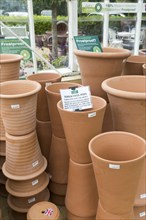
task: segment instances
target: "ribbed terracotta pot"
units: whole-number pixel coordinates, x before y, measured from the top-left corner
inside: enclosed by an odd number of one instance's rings
[[[6,176],[11,179],[16,180],[26,180],[31,179],[37,176],[43,172],[46,169],[47,163],[46,159],[43,156],[41,152],[36,133],[36,131],[35,131],[31,133],[23,136],[13,136],[6,133],[6,160],[2,168],[3,171]]]
[[[57,195],[64,196],[66,195],[67,185],[68,184],[64,184],[56,183],[51,180],[50,180],[48,188],[49,188],[50,192],[51,192]]]
[[[101,85],[102,81],[110,77],[115,76],[121,75],[125,60],[126,59],[131,55],[131,52],[128,50],[120,48],[113,48],[107,47],[109,48],[103,48],[103,52],[102,53],[98,53],[79,50],[75,49],[74,53],[77,59],[79,66],[81,75],[82,85],[89,85],[91,90],[91,94],[97,96],[99,96],[105,99],[107,99],[106,93],[102,90]]]
[[[26,197],[35,195],[39,193],[45,189],[48,185],[49,181],[49,175],[45,172],[44,172],[34,178],[27,180],[19,181],[17,180],[7,179],[6,186],[7,191],[12,195],[18,197]]]
[[[41,88],[41,85],[37,82],[32,81],[28,80],[14,80],[12,81],[2,82],[0,85],[0,89],[1,93],[0,94],[1,110],[1,114],[6,132],[12,135],[24,135],[29,133],[36,129],[36,110],[37,98],[37,94]]]
[[[48,219],[53,220],[62,220],[62,218],[59,208],[54,204],[50,202],[44,201],[40,202],[39,202],[34,205],[28,210],[27,215],[27,220],[37,220],[39,219],[44,220]]]
[[[68,183],[66,196],[65,201],[65,205],[67,209],[68,210],[73,214],[80,217],[92,217],[96,215],[97,206],[98,202],[98,195],[97,190],[93,168],[92,163],[86,164],[82,164],[76,163],[71,160],[70,161],[69,168]]]
[[[1,68],[0,75],[0,82],[8,81],[11,80],[15,80],[19,79],[20,66],[20,62],[23,58],[23,56],[15,54],[0,54],[0,64]]]
[[[46,86],[46,91],[48,103],[49,110],[51,123],[52,128],[52,132],[56,137],[65,138],[65,136],[61,120],[57,107],[57,102],[61,100],[60,89],[70,89],[68,88],[76,86],[80,87],[82,85],[75,83],[65,82],[61,82],[59,83],[54,83],[51,85]]]
[[[146,60],[145,56],[137,55],[132,55],[126,60],[125,65],[123,71],[123,73],[121,74],[126,75],[143,75],[143,71],[142,66],[146,61]]]
[[[37,135],[41,150],[42,154],[44,155],[47,160],[47,172],[49,172],[49,157],[51,145],[52,137],[52,133],[51,122],[49,121],[42,121],[36,120],[36,129]]]
[[[36,73],[27,77],[28,80],[31,80],[39,82],[41,85],[41,89],[38,94],[37,108],[37,112],[36,116],[39,121],[50,121],[50,119],[47,100],[45,89],[45,87],[49,84],[56,82],[60,82],[62,77],[60,74],[56,73],[49,73],[45,72],[47,73]]]
[[[116,131],[102,133],[96,136],[89,142],[89,149],[93,164],[94,172],[96,180],[99,195],[99,199],[101,206],[108,213],[110,213],[109,218],[107,213],[106,218],[105,218],[100,215],[101,219],[110,219],[110,215],[115,215],[115,219],[119,220],[123,219],[121,216],[126,214],[126,218],[130,220],[134,218],[133,207],[141,173],[145,161],[146,153],[146,143],[144,139],[137,135],[128,132]],[[98,207],[97,214],[100,213],[100,207]],[[98,216],[96,219],[99,220]]]
[[[144,206],[135,206],[134,209],[135,220],[145,220],[146,218],[146,205]]]
[[[65,138],[62,138],[56,137],[53,133],[52,137],[52,141],[50,150],[49,161],[49,173],[51,176],[51,180],[56,183],[65,184],[67,183],[68,176],[69,162],[69,155],[67,146]]]
[[[92,161],[91,160],[88,148],[88,144],[91,139],[92,138],[96,135],[100,133],[101,133],[102,129],[103,121],[106,105],[106,101],[103,99],[99,97],[93,96],[91,96],[93,107],[90,109],[82,111],[72,111],[64,110],[62,105],[62,101],[59,101],[57,105],[61,118],[64,130],[70,158],[75,162],[78,163],[89,163]]]
[[[105,80],[102,84],[102,88],[107,92],[111,107],[113,119],[113,124],[114,130],[125,131],[133,133],[138,135],[145,139],[146,139],[146,76],[138,76],[135,75],[131,76],[123,76],[115,77]],[[145,162],[141,176],[137,194],[135,202],[135,205],[145,205],[146,203],[146,196],[145,197],[142,195],[146,195],[146,184],[145,177],[146,164],[146,160],[145,158]]]
[[[6,142],[4,141],[0,141],[0,156],[5,156],[6,154]]]
[[[143,71],[143,75],[146,75],[146,63],[142,65]]]
[[[33,196],[29,197],[16,197],[9,194],[7,201],[9,206],[11,206],[9,207],[15,211],[22,213],[27,213],[30,208],[35,204],[42,201],[48,201],[50,197],[50,194],[48,189],[47,188],[45,189],[41,192]]]

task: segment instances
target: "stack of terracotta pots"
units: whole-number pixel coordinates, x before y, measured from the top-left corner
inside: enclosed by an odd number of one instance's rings
[[[145,143],[146,137],[146,76],[137,75],[124,76],[110,78],[104,81],[102,85],[103,89],[107,92],[111,106],[113,118],[114,126],[114,130],[120,131],[125,131],[130,132],[137,135],[142,138]],[[137,219],[145,219],[146,213],[146,183],[145,179],[146,165],[146,157],[145,162],[141,170],[141,175],[139,178],[139,183],[136,195],[135,196],[134,208],[136,212]],[[134,170],[132,174],[136,172]]]
[[[66,196],[65,200],[65,204],[67,209],[67,219],[70,220],[79,219],[77,220],[85,219],[91,220],[95,219],[98,201],[98,195],[92,163],[88,148],[88,144],[91,139],[102,131],[102,126],[106,105],[106,101],[99,97],[91,96],[93,108],[82,111],[72,111],[63,109],[62,101],[59,101],[57,105],[62,122],[64,130],[70,158],[69,165],[68,183]]]
[[[40,83],[41,85],[41,89],[38,93],[36,119],[36,129],[38,138],[42,153],[46,158],[47,160],[47,167],[46,171],[49,172],[49,157],[51,142],[52,137],[52,133],[50,117],[48,107],[47,99],[45,89],[46,85],[52,84],[52,83],[56,82],[60,82],[62,77],[61,76],[60,74],[56,73],[51,73],[44,72],[46,73],[36,73],[28,76],[27,78],[28,80],[32,80]]]
[[[0,83],[2,82],[19,79],[20,63],[20,61],[24,58],[20,55],[12,54],[1,54],[0,57],[0,68],[1,66],[0,75]],[[5,160],[5,153],[6,155],[5,148],[5,131],[1,115],[1,110],[0,113],[0,194],[2,195],[6,195],[7,197],[7,193],[5,187],[6,180],[7,178],[3,175],[2,170],[2,166]],[[0,103],[0,110],[1,108],[1,101]]]
[[[1,114],[3,121],[5,129],[6,145],[6,160],[2,166],[2,170],[5,176],[8,178],[6,184],[6,188],[9,193],[8,199],[8,203],[11,208],[15,211],[19,213],[26,213],[31,206],[37,202],[49,199],[50,195],[47,186],[49,182],[49,177],[45,170],[47,166],[47,161],[42,154],[37,137],[36,128],[36,115],[37,95],[41,88],[41,85],[37,82],[27,80],[11,80],[13,81],[1,82],[0,87]]]
[[[60,116],[57,107],[57,102],[61,100],[60,89],[67,89],[71,87],[81,86],[80,84],[67,82],[61,82],[57,83],[54,83],[51,85],[46,86],[46,91],[50,116],[51,123],[52,129],[52,139],[50,152],[49,161],[49,172],[51,176],[51,179],[49,185],[49,189],[51,193],[51,201],[58,205],[64,205],[66,193],[68,177],[69,159],[68,149],[67,147],[65,135]]]

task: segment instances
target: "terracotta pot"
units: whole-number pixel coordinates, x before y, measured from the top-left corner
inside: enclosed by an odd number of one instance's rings
[[[10,179],[7,180],[6,184],[6,188],[9,193],[14,196],[19,197],[26,197],[35,195],[39,193],[45,189],[48,185],[49,181],[49,175],[45,172],[43,172],[43,173],[36,177],[28,180],[19,181]]]
[[[146,218],[146,205],[144,206],[135,206],[134,209],[135,220],[145,220]]]
[[[65,206],[65,196],[63,195],[59,195],[51,192],[50,195],[50,201],[56,205],[59,206]]]
[[[68,184],[62,184],[56,183],[51,180],[50,179],[49,186],[48,185],[50,192],[51,192],[57,195],[64,196],[66,195],[67,185]]]
[[[50,150],[49,161],[49,173],[51,176],[51,180],[56,183],[65,184],[67,183],[68,176],[69,160],[69,156],[68,149],[66,143],[66,139],[64,138],[59,138],[54,135],[52,135],[52,141]]]
[[[6,160],[2,168],[3,171],[6,176],[11,179],[16,180],[26,180],[31,179],[37,176],[42,173],[46,169],[47,163],[46,159],[42,155],[38,141],[37,136],[35,131],[31,133],[23,136],[13,136],[6,133]]]
[[[5,130],[3,122],[1,115],[1,111],[0,113],[0,141],[4,141],[5,139]],[[0,110],[1,108],[1,100],[0,102]]]
[[[142,168],[144,164],[146,153],[146,145],[145,140],[137,135],[128,132],[116,131],[102,133],[96,136],[89,142],[89,151],[92,159],[95,176],[99,195],[99,200],[101,205],[105,211],[111,214],[116,215],[118,220],[122,218],[119,217],[127,213],[133,213],[133,207],[140,176],[142,171]],[[97,216],[100,208],[98,206]],[[132,219],[129,214],[129,220]]]
[[[143,75],[146,75],[146,64],[144,64],[142,65],[143,71]]]
[[[39,219],[44,220],[48,219],[53,220],[61,220],[62,218],[60,211],[56,205],[50,202],[44,201],[40,202],[39,202],[34,205],[28,210],[27,215],[27,220],[37,220]]]
[[[146,56],[146,49],[140,49],[139,51],[139,55],[141,55]]]
[[[68,183],[66,196],[65,201],[65,205],[67,209],[68,210],[73,214],[80,217],[91,217],[96,215],[97,206],[98,202],[98,196],[96,184],[93,169],[92,163],[86,164],[80,164],[76,163],[71,160],[70,161],[69,168]]]
[[[52,128],[52,132],[56,137],[65,138],[64,131],[62,125],[62,124],[59,113],[57,107],[57,102],[61,100],[60,89],[68,89],[70,87],[78,86],[78,87],[82,85],[75,83],[63,82],[59,82],[61,83],[54,83],[51,85],[45,87],[46,91],[48,103],[49,110],[51,123]]]
[[[36,120],[36,129],[37,135],[41,150],[42,154],[44,155],[47,160],[47,172],[49,172],[49,158],[51,143],[52,139],[52,135],[51,122],[49,121],[45,121],[47,122]]]
[[[89,217],[80,217],[73,214],[68,210],[67,211],[67,220],[95,220],[95,216]]]
[[[1,110],[1,114],[6,132],[12,135],[24,135],[29,133],[36,129],[36,112],[37,94],[41,88],[41,85],[37,82],[32,81],[28,80],[12,80],[14,81],[9,81],[1,83],[0,85],[0,89],[1,93],[0,94]]]
[[[146,61],[145,57],[144,56],[136,55],[132,55],[126,60],[125,65],[123,71],[124,72],[121,74],[125,75],[143,75],[143,71],[142,66]]]
[[[107,92],[111,107],[113,119],[113,122],[114,130],[125,131],[133,133],[138,135],[146,139],[146,134],[145,130],[146,126],[146,91],[146,76],[122,76],[120,77],[115,77],[105,80],[102,85],[102,88]],[[146,162],[145,160],[145,165],[143,166],[143,170],[141,176],[137,194],[136,198],[135,205],[145,205],[146,203],[146,197],[140,195],[146,194],[146,183],[145,178]]]
[[[112,114],[111,110],[110,103],[107,103],[107,104],[104,117],[103,121],[102,132],[114,131],[112,130],[114,130],[113,127],[113,123]]]
[[[128,50],[120,48],[103,48],[103,52],[101,53],[97,53],[79,50],[75,49],[74,54],[76,55],[80,70],[81,75],[82,85],[89,85],[91,90],[91,94],[97,96],[99,96],[105,99],[107,99],[106,93],[102,90],[101,85],[102,81],[110,77],[115,76],[121,75],[124,64],[125,59],[129,57],[132,53]]]
[[[8,81],[11,80],[15,80],[19,79],[20,63],[20,62],[23,58],[23,56],[15,54],[0,54],[0,64],[1,68],[0,75],[0,82]]]
[[[9,194],[8,197],[7,201],[9,206],[11,206],[9,207],[15,211],[22,213],[27,213],[30,208],[35,204],[42,201],[48,201],[50,197],[50,194],[48,189],[47,188],[45,189],[41,192],[31,197],[16,197]]]
[[[106,106],[106,101],[100,97],[92,96],[93,109],[90,109],[82,111],[77,111],[71,112],[73,111],[64,110],[62,105],[62,101],[59,101],[57,105],[61,118],[63,125],[66,138],[67,146],[68,146],[69,154],[70,158],[75,162],[80,163],[89,163],[92,161],[91,160],[88,148],[88,144],[91,139],[91,138],[100,133],[101,133],[102,129],[103,120]]]
[[[56,73],[49,73],[45,72],[47,73],[38,73],[31,75],[28,76],[27,79],[30,80],[36,81],[40,83],[41,85],[41,89],[38,94],[37,109],[37,114],[36,116],[39,121],[50,121],[49,111],[48,106],[46,94],[45,90],[45,86],[47,86],[49,84],[56,82],[60,82],[62,77],[60,74]]]
[[[5,156],[6,154],[6,142],[4,141],[0,141],[0,156]]]

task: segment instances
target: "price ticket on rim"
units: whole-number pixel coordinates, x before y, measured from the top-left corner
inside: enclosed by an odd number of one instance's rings
[[[61,89],[60,91],[63,107],[63,109],[71,111],[80,111],[92,108],[93,107],[92,102],[90,88],[89,86],[83,86],[79,87],[71,87],[68,89]]]

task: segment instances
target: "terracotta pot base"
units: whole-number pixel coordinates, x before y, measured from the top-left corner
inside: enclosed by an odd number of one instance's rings
[[[10,206],[10,208],[17,212],[24,213],[28,212],[29,208],[33,205],[41,201],[48,201],[50,197],[50,194],[48,189],[46,187],[46,189],[39,193],[35,195],[36,196],[21,198],[23,197],[15,197],[9,194],[8,199],[7,201],[9,206]]]
[[[54,204],[50,202],[44,201],[40,202],[39,202],[34,205],[28,210],[27,215],[27,220],[47,220],[45,219],[54,220],[61,220],[62,218],[61,219],[61,214],[57,206]],[[51,211],[47,214],[49,215],[45,214],[45,211],[48,211],[46,210],[50,210]]]

